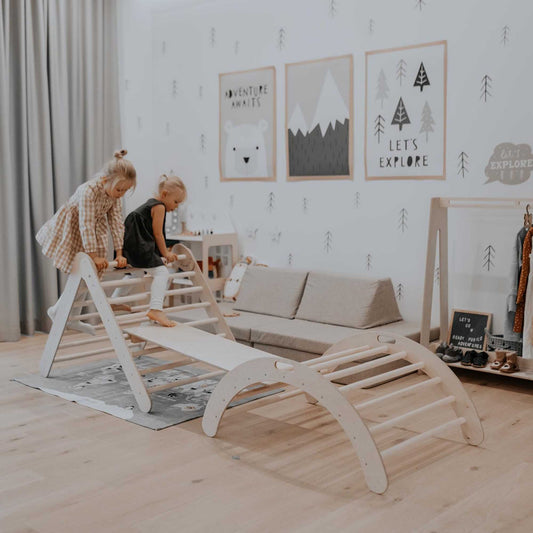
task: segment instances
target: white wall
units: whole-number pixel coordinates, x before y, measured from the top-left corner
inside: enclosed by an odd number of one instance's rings
[[[533,144],[532,113],[533,5],[532,0],[425,0],[420,11],[415,0],[225,0],[197,2],[139,1],[122,3],[123,58],[122,71],[124,138],[132,159],[141,168],[139,189],[127,205],[132,208],[152,192],[155,175],[172,169],[186,180],[193,206],[228,211],[239,234],[243,253],[250,253],[271,266],[288,266],[291,253],[293,268],[310,268],[391,277],[396,287],[402,284],[401,310],[406,318],[420,319],[429,203],[431,196],[533,196],[533,177],[521,185],[485,184],[484,169],[495,146],[502,142]],[[442,40],[448,40],[447,181],[364,181],[364,51]],[[354,181],[286,182],[284,123],[284,63],[352,53],[354,57]],[[277,69],[277,183],[220,183],[218,165],[218,73],[272,65]],[[452,278],[451,305],[495,312],[495,330],[501,330],[511,246],[522,219],[521,212],[460,212],[451,213],[450,249]],[[492,95],[486,103],[480,99],[481,79],[486,73],[493,79]],[[458,154],[463,151],[469,155],[469,172],[463,177],[457,173]],[[490,243],[496,251],[492,270],[483,269],[483,252]],[[397,228],[401,208],[408,209],[408,227],[404,233]],[[323,247],[326,231],[333,233],[333,248],[328,254]],[[282,26],[286,33],[284,46],[280,51],[277,37]],[[274,210],[267,211],[267,197],[271,191],[275,196]],[[509,41],[501,43],[502,28],[510,27]],[[310,201],[307,214],[301,209],[304,196]],[[371,270],[367,270],[367,254],[372,255]],[[205,152],[201,148],[200,135],[205,135]],[[211,43],[211,28],[215,28],[215,40]],[[177,81],[177,94],[173,94],[173,80]],[[355,194],[359,192],[359,206],[355,205]],[[281,231],[279,243],[272,238]]]

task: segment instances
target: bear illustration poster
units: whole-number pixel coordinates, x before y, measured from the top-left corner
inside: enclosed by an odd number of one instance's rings
[[[275,181],[276,177],[275,163],[276,159],[276,104],[275,67],[267,67],[259,69],[219,74],[220,122],[219,147],[219,161],[221,181]]]
[[[286,65],[286,129],[287,177],[289,181],[325,179],[352,179],[353,69],[353,56],[348,55],[296,63]]]
[[[384,50],[366,52],[365,136],[365,175],[367,180],[384,179],[445,179],[446,125],[447,41],[430,43]]]

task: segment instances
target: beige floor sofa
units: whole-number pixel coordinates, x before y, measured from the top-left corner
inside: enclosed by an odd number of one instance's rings
[[[220,305],[225,315],[239,314],[225,317],[237,341],[271,353],[299,361],[317,357],[338,341],[362,331],[383,331],[397,334],[419,341],[420,328],[418,323],[404,321],[400,314],[390,278],[376,279],[342,274],[267,267],[247,267],[236,302],[222,302]],[[438,339],[439,333],[438,327],[431,330],[432,339]]]

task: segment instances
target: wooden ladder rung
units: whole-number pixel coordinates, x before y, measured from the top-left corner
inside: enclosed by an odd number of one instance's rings
[[[385,458],[408,448],[417,443],[425,440],[449,429],[466,423],[466,419],[464,417],[460,417],[435,427],[429,430],[408,439],[381,452],[382,457]]]
[[[75,354],[61,356],[55,358],[55,362],[60,362],[64,361],[73,360],[86,357],[97,355],[114,351],[113,345],[108,347],[92,350],[84,352],[80,352]],[[134,346],[133,344],[129,344],[128,347]]]
[[[345,393],[351,390],[363,388],[371,386],[399,377],[412,373],[424,367],[424,362],[418,362],[393,370],[352,383],[348,385],[341,386],[338,390],[343,393]]]
[[[60,344],[58,348],[64,349],[62,348],[67,348],[101,342],[109,342],[109,338],[106,334],[102,336],[96,336],[79,340],[65,342]],[[123,336],[126,338],[126,335]]]
[[[408,354],[404,351],[400,351],[380,358],[345,369],[324,374],[324,377],[329,380],[333,380],[363,372],[369,369],[375,368],[404,358]]]
[[[378,355],[382,354],[389,353],[389,346],[384,346],[365,350],[361,352],[353,352],[347,355],[342,356],[335,358],[329,360],[324,362],[319,362],[309,365],[312,369],[317,371],[326,368],[331,368],[332,364],[337,365],[345,363],[358,361],[364,359],[373,355]]]
[[[365,350],[370,349],[370,346],[367,345],[356,348],[353,348],[344,350],[334,353],[318,357],[304,361],[301,364],[308,366],[313,365],[317,363],[328,361],[347,355],[358,353]]]
[[[439,384],[443,380],[439,377],[435,377],[407,387],[402,388],[396,391],[353,405],[357,410],[360,410],[383,402],[401,396],[406,393],[408,393]]]
[[[226,371],[222,371],[218,370],[220,371],[216,371],[196,376],[157,386],[151,387],[146,389],[149,394],[160,391],[181,386],[188,384],[206,380],[215,377],[222,375],[226,373]]]
[[[143,376],[148,374],[155,373],[186,365],[191,363],[194,359],[188,358],[188,359],[180,361],[169,363],[140,370],[139,374]]]
[[[100,285],[105,288],[117,287],[135,285],[144,283],[146,280],[144,275],[143,277],[130,277],[130,279],[120,279],[104,281]],[[193,271],[188,271],[184,272],[173,273],[169,275],[169,280],[180,279],[191,277],[197,274]],[[152,276],[145,276],[150,277]]]
[[[420,407],[411,411],[405,413],[370,427],[370,431],[373,433],[385,429],[393,427],[402,422],[412,417],[441,406],[450,404],[455,402],[455,396],[451,395]]]

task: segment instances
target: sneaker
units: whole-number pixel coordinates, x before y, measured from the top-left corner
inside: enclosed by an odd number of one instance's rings
[[[443,354],[442,360],[447,363],[456,363],[461,361],[463,357],[463,353],[462,349],[458,348],[453,347],[455,346],[450,345],[446,350],[444,356]]]
[[[442,359],[443,355],[444,355],[447,348],[448,348],[448,344],[446,342],[442,342],[436,349],[436,350],[435,354],[440,358]]]
[[[477,368],[482,368],[486,366],[488,362],[489,357],[487,352],[481,351],[483,352],[476,352],[474,356],[472,361],[472,365]]]
[[[477,353],[475,350],[469,350],[465,352],[461,361],[461,365],[466,366],[471,366],[473,363],[474,358],[476,357]]]

